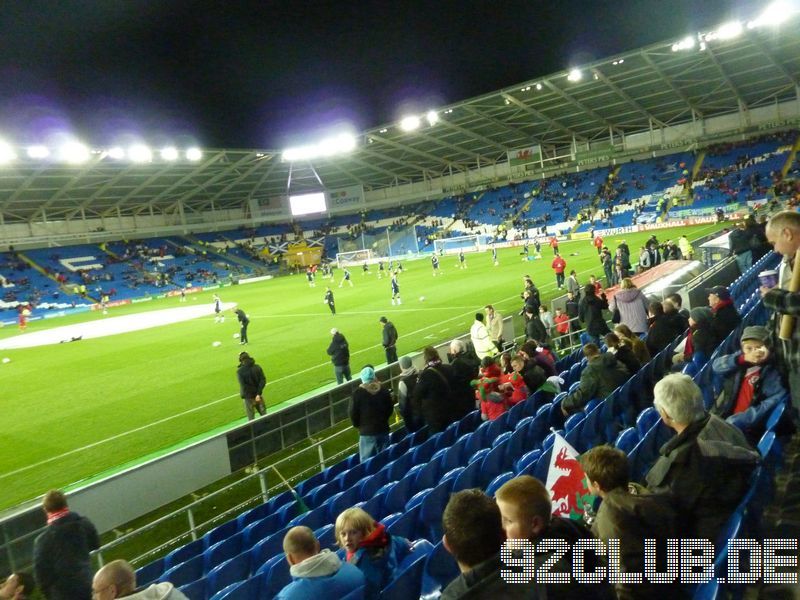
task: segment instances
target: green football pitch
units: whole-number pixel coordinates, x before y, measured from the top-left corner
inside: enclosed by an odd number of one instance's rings
[[[244,421],[235,372],[241,347],[233,336],[239,329],[234,315],[229,311],[223,324],[215,323],[213,316],[78,342],[1,351],[11,362],[0,364],[0,407],[6,423],[0,443],[0,510],[32,498],[51,488],[68,486],[226,425]],[[353,287],[339,288],[340,272],[333,285],[338,313],[333,317],[323,302],[326,281],[318,278],[316,287],[310,289],[303,274],[252,284],[220,289],[222,302],[238,304],[251,317],[248,351],[266,371],[268,383],[265,395],[271,406],[333,382],[333,369],[325,352],[334,326],[349,339],[354,376],[364,364],[384,363],[379,318],[386,315],[399,330],[398,350],[401,356],[468,331],[475,312],[490,302],[505,316],[519,313],[522,276],[530,273],[546,300],[556,296],[550,247],[542,247],[542,260],[522,262],[518,249],[499,250],[499,267],[492,264],[490,252],[467,254],[467,270],[456,269],[456,257],[442,257],[440,277],[433,277],[429,260],[406,261],[400,279],[403,305],[391,306],[389,279],[377,280],[376,265],[364,276],[359,268],[353,269]],[[28,331],[181,306],[176,297],[111,309],[107,317],[93,313],[31,323]],[[581,283],[603,272],[590,240],[561,243],[568,270],[577,269]],[[694,240],[721,227],[714,224],[656,231],[661,241],[684,233]],[[637,233],[623,236],[635,254],[650,233]],[[187,303],[211,303],[211,291],[187,297]],[[17,334],[16,327],[0,328],[0,339]],[[616,245],[623,235],[606,239],[607,244]]]

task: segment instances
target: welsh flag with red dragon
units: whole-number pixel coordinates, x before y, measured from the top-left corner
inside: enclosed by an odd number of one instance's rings
[[[592,497],[584,472],[577,458],[579,453],[560,435],[556,433],[549,465],[546,483],[546,487],[550,493],[553,510],[553,516],[562,516],[577,520],[581,520]]]

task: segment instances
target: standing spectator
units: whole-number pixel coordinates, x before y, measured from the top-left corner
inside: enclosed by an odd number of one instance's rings
[[[750,475],[759,462],[759,453],[751,448],[742,432],[718,417],[705,413],[701,389],[686,374],[668,374],[654,386],[654,404],[664,424],[678,433],[661,448],[659,457],[646,476],[647,487],[650,492],[669,494],[675,503],[683,524],[681,532],[683,536],[712,540],[716,540],[723,526],[743,497],[749,485]]]
[[[738,222],[735,228],[730,232],[728,240],[729,243],[730,255],[734,256],[742,275],[752,266],[752,248],[750,242],[750,236],[746,230],[744,222]]]
[[[549,339],[555,335],[555,325],[554,318],[548,310],[547,305],[541,305],[539,311],[540,319],[544,326],[546,330],[547,334],[547,339]]]
[[[387,317],[383,316],[378,320],[382,325],[382,344],[384,348],[387,364],[391,364],[398,361],[396,345],[398,338],[398,334],[396,329],[392,322],[388,321]]]
[[[324,303],[328,305],[332,315],[336,314],[334,295],[330,287],[326,287],[326,292],[324,298]]]
[[[579,300],[581,296],[581,286],[577,279],[577,274],[575,270],[571,270],[569,278],[567,280],[567,288],[568,292],[573,294],[574,299]]]
[[[637,288],[631,279],[626,277],[622,279],[619,290],[614,295],[609,305],[611,312],[619,310],[619,322],[628,326],[636,335],[640,335],[647,331],[648,305],[647,299],[641,290]]]
[[[382,523],[377,522],[361,508],[356,507],[347,509],[339,514],[335,522],[335,536],[338,543],[345,552],[346,562],[360,569],[365,579],[364,600],[378,600],[381,591],[395,577],[397,567],[411,551],[411,543],[405,538],[391,535]],[[320,598],[334,597],[325,592]]]
[[[361,385],[355,389],[352,395],[349,412],[352,425],[359,431],[359,454],[361,463],[378,453],[388,446],[390,430],[389,421],[394,409],[393,402],[389,390],[383,387],[376,377],[374,369],[370,366],[365,366],[360,373]]]
[[[131,565],[125,560],[115,560],[103,566],[95,575],[92,584],[92,591],[94,600],[110,600],[123,597],[129,600],[187,600],[189,599],[170,582],[153,583],[145,588],[137,589],[135,572]]]
[[[595,287],[591,284],[587,284],[584,289],[584,295],[579,304],[579,317],[585,326],[586,332],[581,336],[582,342],[584,337],[599,346],[599,338],[609,332],[609,330],[602,312],[608,309],[608,304],[604,292],[599,298],[595,294]]]
[[[557,252],[551,264],[551,268],[554,270],[556,277],[556,282],[558,289],[562,289],[564,285],[565,281],[564,271],[566,268],[566,262]]]
[[[638,267],[639,267],[638,272],[643,272],[649,269],[651,266],[650,260],[651,260],[650,252],[645,247],[641,247],[639,256],[639,260]]]
[[[565,304],[564,311],[570,320],[579,318],[579,301],[578,297],[573,295],[572,292],[568,292],[567,297]],[[577,328],[574,324],[570,327],[573,331]]]
[[[249,340],[247,331],[250,321],[248,317],[244,311],[240,307],[234,311],[240,324],[240,345],[247,345]]]
[[[426,365],[420,374],[412,397],[413,409],[416,414],[421,415],[431,434],[443,431],[450,423],[455,421],[455,411],[452,405],[451,392],[451,381],[453,377],[451,366],[443,364],[436,349],[428,345],[423,351],[423,355]]]
[[[480,489],[467,489],[452,494],[442,515],[443,545],[456,561],[461,574],[446,587],[441,596],[441,600],[454,600],[462,598],[501,598],[509,600],[537,599],[546,597],[543,588],[537,583],[513,584],[507,583],[501,575],[501,570],[507,566],[501,561],[500,552],[505,539],[500,512],[495,502]]]
[[[583,347],[584,356],[588,359],[588,363],[581,373],[579,387],[564,398],[562,402],[562,411],[564,415],[569,415],[582,410],[591,399],[604,399],[627,380],[629,376],[628,371],[622,363],[618,362],[615,356],[609,352],[601,353],[597,345],[590,343]]]
[[[298,526],[290,529],[283,538],[283,548],[293,581],[286,586],[275,596],[275,600],[304,600],[309,598],[342,597],[365,585],[364,574],[356,567],[347,563],[342,563],[339,557],[329,549],[320,549],[320,544],[312,530],[304,526]]]
[[[545,343],[547,340],[547,332],[545,326],[542,322],[539,315],[533,312],[530,307],[526,307],[525,311],[526,327],[525,325],[526,340],[536,340],[537,343]]]
[[[783,256],[780,268],[778,285],[770,289],[762,286],[760,290],[765,306],[775,313],[773,328],[774,347],[778,366],[790,390],[795,418],[800,407],[800,327],[796,323],[789,340],[780,339],[778,334],[783,315],[800,316],[800,293],[791,293],[788,289],[791,278],[795,254],[800,245],[800,213],[792,211],[782,211],[772,216],[767,223],[766,236],[776,252]]]
[[[606,279],[607,287],[611,287],[616,283],[614,273],[614,259],[607,247],[604,247],[600,256],[600,261],[603,268],[605,277]]]
[[[344,380],[350,381],[352,379],[351,375],[349,347],[348,343],[344,335],[335,328],[331,328],[332,339],[327,349],[327,353],[331,358],[334,369],[337,384],[342,384]]]
[[[398,407],[405,424],[407,430],[411,432],[416,431],[421,428],[424,424],[420,415],[414,412],[413,407],[412,400],[419,373],[409,356],[404,356],[400,358],[399,363],[401,370],[398,386]]]
[[[471,382],[478,374],[481,361],[474,353],[470,351],[466,343],[462,340],[454,339],[450,344],[448,358],[450,362],[450,399],[454,420],[458,420],[475,409],[475,397],[472,389]]]
[[[721,286],[716,286],[708,290],[708,301],[713,314],[711,327],[717,340],[721,343],[741,322],[741,317],[735,307],[728,288]]]
[[[487,357],[482,360],[481,366],[480,377],[471,382],[471,386],[476,389],[476,399],[479,404],[481,416],[482,420],[493,420],[499,417],[508,410],[508,403],[505,395],[500,392],[500,380],[502,373],[499,367],[491,357]]]
[[[92,596],[92,568],[90,560],[90,552],[99,548],[100,544],[99,536],[94,526],[88,519],[70,511],[65,494],[58,490],[51,490],[44,495],[43,508],[47,518],[47,528],[35,539],[33,562],[35,581],[47,600],[90,600]]]
[[[570,333],[570,317],[558,307],[556,310],[556,315],[554,319],[556,334],[556,339],[558,348],[561,349],[571,344],[572,341],[564,338]]]
[[[474,322],[470,330],[470,336],[477,355],[481,359],[487,356],[493,356],[497,354],[497,349],[491,339],[487,328],[484,322],[484,315],[481,313],[476,313]]]
[[[241,352],[239,356],[239,365],[237,369],[237,377],[240,387],[240,395],[243,401],[248,420],[254,420],[255,410],[262,416],[266,414],[265,403],[262,394],[266,383],[266,379],[263,370],[247,352]]]
[[[490,338],[500,352],[502,351],[503,345],[503,319],[501,314],[490,304],[485,306],[486,316],[486,324]]]

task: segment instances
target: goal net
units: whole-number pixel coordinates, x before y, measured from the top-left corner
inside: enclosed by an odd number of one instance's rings
[[[461,251],[466,252],[477,252],[487,245],[490,236],[475,234],[434,240],[434,251],[438,254],[455,254]]]
[[[369,263],[372,261],[373,257],[371,249],[362,249],[353,251],[341,252],[337,253],[336,258],[338,268],[360,266],[365,262]]]

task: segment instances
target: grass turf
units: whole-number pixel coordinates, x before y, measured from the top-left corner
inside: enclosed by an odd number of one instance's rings
[[[241,347],[233,336],[239,330],[235,316],[229,312],[224,324],[214,323],[213,316],[156,328],[72,343],[3,351],[12,362],[0,365],[0,403],[7,425],[0,442],[0,485],[4,490],[0,510],[30,499],[53,487],[64,487],[242,418],[243,410],[234,373]],[[332,382],[334,373],[325,352],[334,326],[344,333],[351,347],[351,364],[355,376],[362,365],[384,363],[379,317],[385,315],[396,324],[400,337],[398,348],[401,355],[465,332],[471,325],[474,313],[490,302],[505,316],[519,312],[522,275],[530,273],[546,300],[557,295],[550,247],[542,247],[543,260],[521,262],[518,248],[499,250],[500,266],[493,266],[490,253],[467,254],[467,270],[456,269],[456,257],[444,257],[441,262],[442,277],[432,277],[429,260],[405,261],[400,281],[403,305],[391,307],[389,279],[377,280],[376,267],[366,277],[353,268],[354,287],[339,288],[339,273],[333,286],[338,314],[332,317],[323,299],[326,282],[318,277],[316,288],[310,289],[303,274],[260,283],[226,288],[219,292],[224,302],[236,302],[251,318],[248,350],[265,369],[268,381],[265,395],[270,406]],[[568,270],[576,269],[582,282],[591,274],[603,274],[590,240],[561,243]],[[180,306],[176,297],[112,309],[109,316]],[[704,225],[656,232],[660,240],[686,233],[691,240],[714,231],[720,225]],[[29,330],[101,318],[102,314],[83,314],[29,324]],[[634,253],[651,233],[624,234]],[[211,302],[211,292],[189,296],[188,302]],[[2,338],[18,333],[15,328],[0,330]],[[621,238],[613,235],[606,243],[614,246]]]

